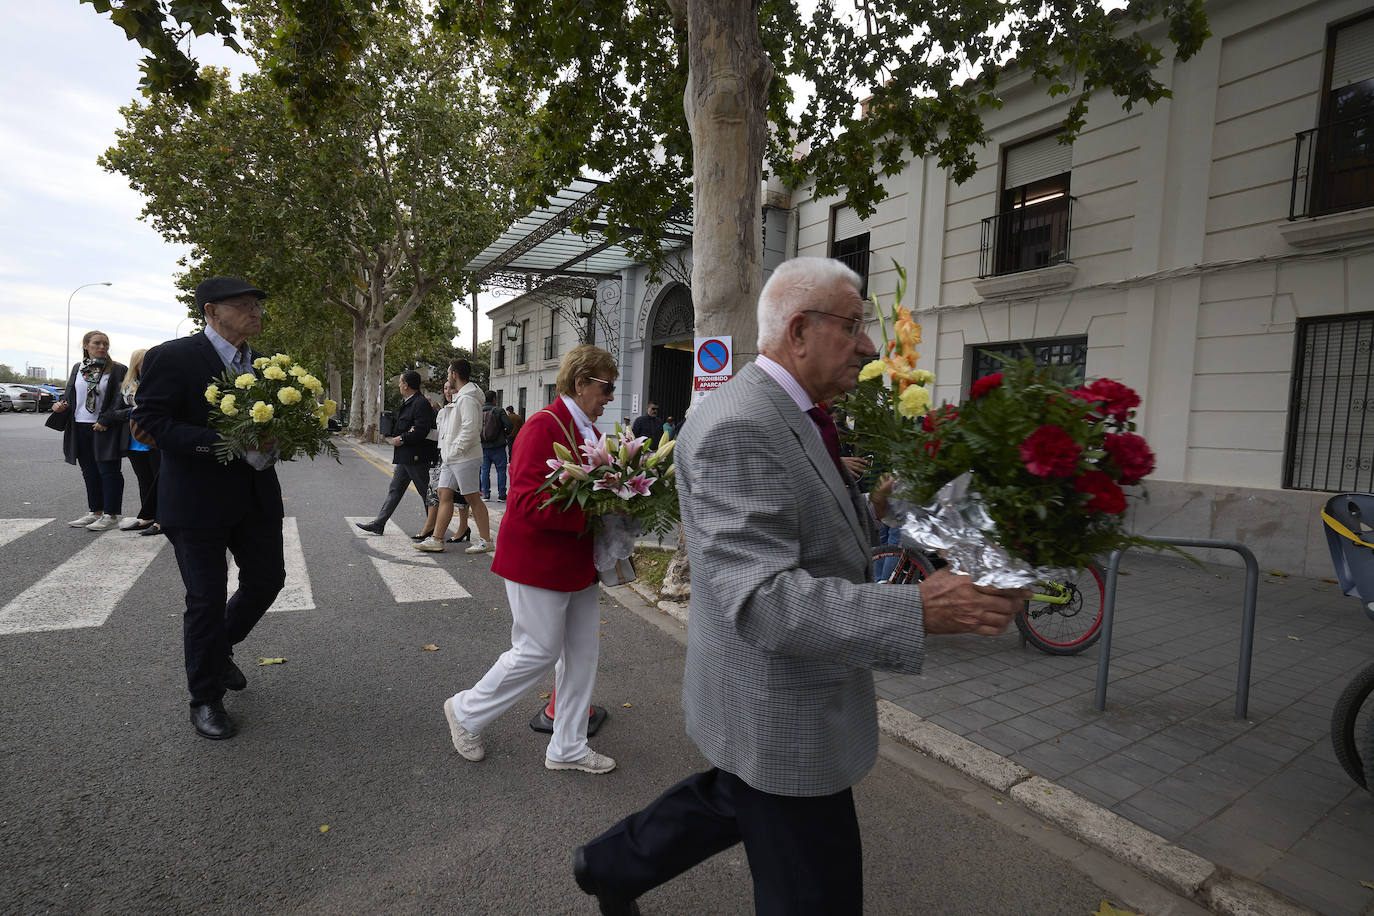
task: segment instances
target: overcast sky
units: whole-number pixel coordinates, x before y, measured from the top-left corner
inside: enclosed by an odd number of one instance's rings
[[[90,6],[75,0],[0,0],[0,95],[5,101],[5,117],[0,119],[0,315],[0,361],[21,372],[36,365],[61,378],[80,354],[80,336],[94,327],[110,334],[113,358],[125,363],[132,351],[190,331],[194,326],[177,300],[173,277],[185,248],[168,244],[139,217],[143,202],[121,176],[103,171],[95,161],[114,141],[114,131],[124,124],[117,110],[138,95],[140,48]],[[242,71],[249,63],[211,40],[195,44],[190,53],[201,62]],[[471,332],[471,314],[464,309],[456,315],[464,347]],[[68,297],[72,297],[70,352],[66,340]],[[72,295],[81,285],[106,281],[112,286],[89,286]],[[482,337],[489,336],[489,320],[482,318]]]

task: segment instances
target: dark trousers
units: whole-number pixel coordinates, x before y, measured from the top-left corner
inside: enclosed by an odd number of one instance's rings
[[[506,447],[493,448],[484,446],[482,450],[483,454],[480,472],[480,488],[485,499],[491,499],[490,472],[494,465],[496,469],[498,496],[502,499],[506,497],[507,483],[507,454]]]
[[[147,520],[156,519],[157,493],[157,475],[160,465],[160,452],[154,448],[147,451],[131,450],[128,454],[129,461],[137,477],[141,504],[136,518]]]
[[[244,639],[270,606],[285,583],[282,520],[256,517],[225,528],[168,528],[165,533],[173,545],[186,592],[183,626],[185,663],[192,706],[218,700],[223,697],[222,672],[232,656],[232,647]],[[238,588],[228,598],[226,549],[239,567]]]
[[[429,483],[429,464],[420,462],[394,465],[393,474],[383,506],[374,520],[383,524],[389,519],[401,502],[408,485],[413,484],[423,503],[426,501]]]
[[[77,461],[82,473],[87,493],[87,506],[90,511],[116,515],[121,513],[124,484],[120,458],[109,461],[98,460],[95,456],[93,423],[74,423],[74,441]]]
[[[728,772],[712,769],[681,781],[641,811],[631,815],[585,846],[587,866],[598,889],[632,899],[669,880],[719,852],[743,841],[754,883],[755,911],[758,916],[859,914],[863,907],[861,842],[851,789],[825,796],[793,797],[760,792]]]

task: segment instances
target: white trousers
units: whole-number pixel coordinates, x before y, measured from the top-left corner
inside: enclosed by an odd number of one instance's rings
[[[472,688],[455,694],[452,700],[460,724],[476,734],[526,696],[553,667],[555,671],[556,710],[553,735],[547,748],[547,758],[556,762],[571,762],[588,754],[586,735],[599,655],[600,622],[599,605],[600,589],[595,583],[578,592],[560,592],[507,581],[506,590],[513,617],[511,646]]]

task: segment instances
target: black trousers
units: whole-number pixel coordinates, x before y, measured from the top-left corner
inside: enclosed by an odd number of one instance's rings
[[[429,467],[428,463],[413,462],[394,466],[393,474],[384,503],[374,521],[384,523],[391,517],[401,501],[408,486],[413,484],[423,503],[427,497],[429,481]]]
[[[631,815],[585,846],[587,866],[599,889],[628,898],[635,898],[739,842],[744,843],[754,884],[755,912],[761,916],[861,914],[863,907],[861,842],[851,789],[824,796],[793,797],[760,792],[729,772],[713,769],[684,779],[641,811]]]
[[[223,698],[222,671],[232,656],[232,648],[250,633],[285,584],[282,520],[255,518],[227,528],[168,528],[165,533],[173,545],[186,592],[183,626],[185,664],[192,706]],[[228,563],[225,550],[232,554],[239,569],[239,583],[232,596],[227,596]]]
[[[120,459],[117,455],[113,461],[96,459],[93,424],[73,421],[73,435],[77,461],[83,476],[87,494],[88,510],[117,516],[121,513],[124,484]],[[115,435],[112,431],[104,435]]]
[[[157,475],[160,465],[160,453],[156,448],[145,451],[129,450],[128,458],[137,478],[141,503],[136,519],[155,520],[157,503]]]

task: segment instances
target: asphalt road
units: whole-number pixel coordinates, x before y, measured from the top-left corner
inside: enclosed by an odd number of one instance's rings
[[[489,556],[409,557],[407,541],[358,537],[348,519],[372,515],[387,485],[382,471],[341,439],[342,461],[298,462],[281,467],[287,514],[298,530],[305,585],[295,582],[294,609],[270,613],[237,652],[250,686],[226,701],[241,730],[231,742],[204,741],[188,725],[180,640],[181,584],[169,544],[152,553],[137,534],[69,529],[64,523],[85,511],[79,472],[61,461],[59,435],[42,428],[42,416],[2,414],[0,424],[0,609],[0,913],[395,913],[592,914],[597,907],[575,887],[569,864],[572,849],[705,762],[684,734],[679,701],[683,651],[679,625],[655,612],[604,601],[603,646],[595,699],[613,714],[591,746],[618,759],[621,768],[606,777],[543,769],[544,738],[526,724],[542,701],[536,695],[487,730],[487,760],[470,764],[453,751],[441,710],[443,698],[475,681],[508,644],[509,620],[501,581],[489,572]],[[855,791],[864,835],[867,911],[882,914],[1090,914],[1104,897],[1158,915],[1194,910],[954,774],[905,749],[886,744],[882,761]],[[720,855],[640,901],[647,914],[740,914],[752,911],[747,863],[739,849]],[[446,576],[470,596],[398,601],[396,582]],[[394,520],[414,533],[420,504],[411,492]],[[126,465],[126,509],[137,507],[135,476]],[[287,658],[284,664],[256,666],[259,657]]]

